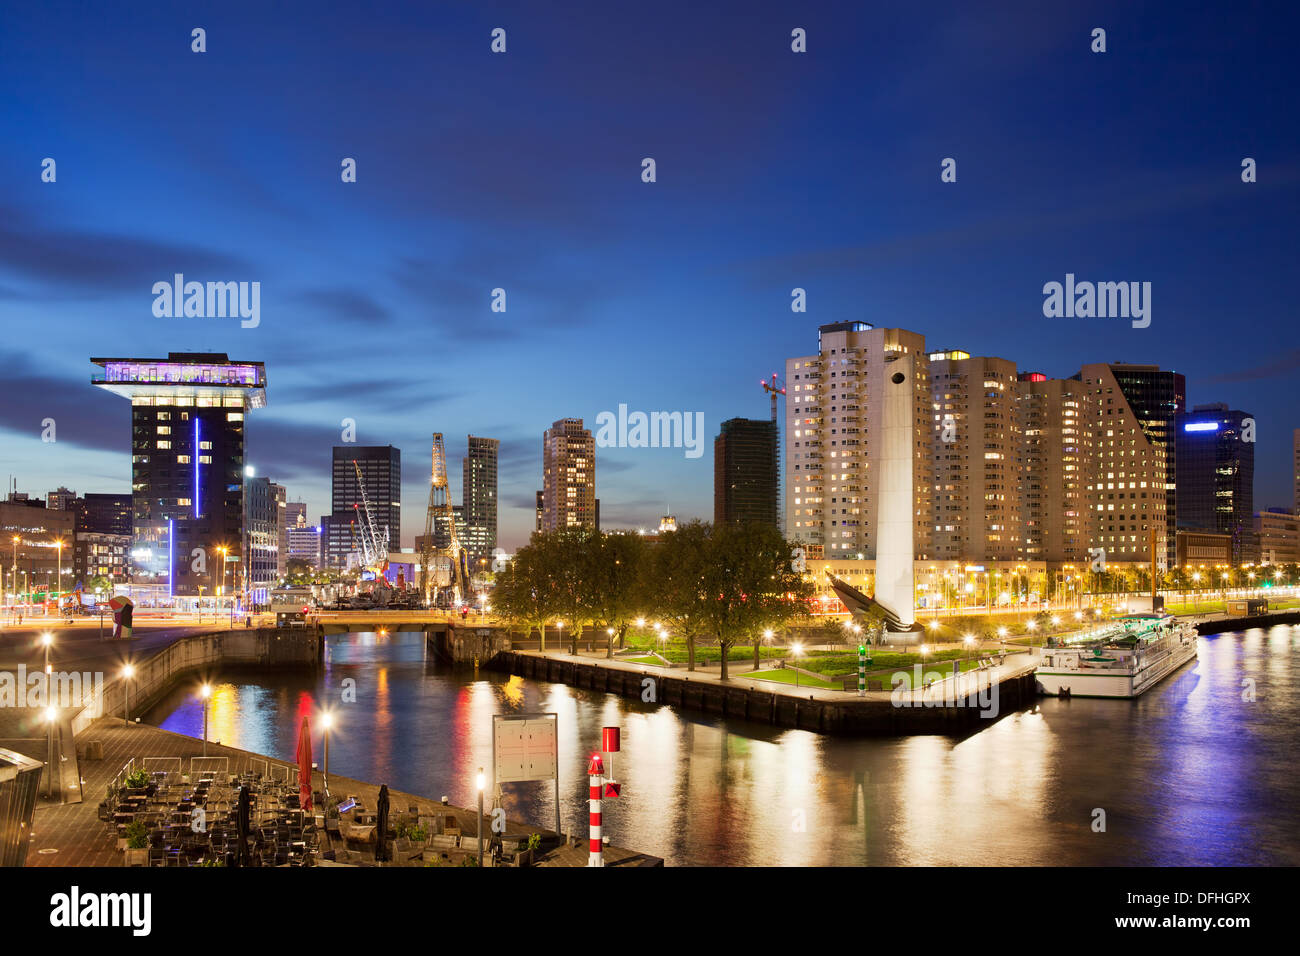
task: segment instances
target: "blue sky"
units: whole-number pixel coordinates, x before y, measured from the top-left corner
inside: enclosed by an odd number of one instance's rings
[[[541,432],[555,419],[618,409],[703,411],[711,452],[688,460],[680,449],[599,449],[596,481],[607,526],[649,525],[669,506],[679,517],[712,516],[712,437],[724,418],[768,414],[758,380],[815,348],[817,324],[852,319],[919,330],[931,345],[1012,358],[1024,369],[1065,377],[1089,361],[1152,362],[1187,374],[1189,403],[1224,401],[1258,418],[1256,506],[1290,505],[1290,431],[1300,425],[1295,287],[1300,180],[1294,13],[1282,4],[1234,4],[1219,12],[1135,3],[866,5],[845,3],[471,4],[137,4],[112,6],[54,3],[0,9],[0,351],[6,382],[0,408],[0,469],[33,494],[64,484],[84,493],[130,487],[127,403],[90,388],[88,356],[215,350],[268,365],[268,407],[249,419],[249,459],[317,514],[327,510],[330,452],[345,417],[357,420],[359,442],[403,449],[403,544],[423,529],[431,432],[446,433],[457,500],[466,433],[502,439],[501,538],[511,548],[527,538],[541,466]],[[1153,324],[1144,330],[1117,319],[1044,319],[1041,286],[1070,272],[1096,280],[1151,281]],[[154,318],[151,286],[178,271],[190,279],[261,282],[261,326],[249,330],[230,319]],[[807,289],[808,313],[790,312],[791,288]],[[1091,29],[1107,29],[1107,53],[1089,52]],[[790,52],[792,28],[807,29],[808,53]],[[1259,182],[1241,183],[1240,161],[1257,159]],[[957,183],[940,183],[942,158],[957,159]],[[190,52],[190,30],[207,29],[207,53]],[[492,28],[507,30],[507,53],[489,52]],[[342,158],[357,159],[358,182],[340,182]],[[57,160],[57,183],[40,182],[42,158]],[[641,182],[642,158],[656,158],[658,182]],[[491,312],[491,289],[506,289],[507,312]],[[39,440],[45,417],[56,418],[58,442]]]

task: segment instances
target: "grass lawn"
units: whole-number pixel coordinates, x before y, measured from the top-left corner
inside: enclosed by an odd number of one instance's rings
[[[905,688],[913,688],[914,669],[902,669],[886,673],[874,672],[868,674],[868,680],[881,680],[885,690],[892,690],[895,684],[895,675],[902,675]],[[952,672],[952,665],[949,661],[941,667],[931,664],[922,668],[922,680],[933,676],[937,680],[942,680],[951,676]],[[959,665],[961,671],[965,672],[977,668],[978,661],[962,661]]]
[[[946,661],[971,654],[971,650],[963,647],[928,653],[923,661],[919,653],[909,652],[877,651],[871,655],[872,662],[868,667],[873,671],[896,667],[910,667],[917,662],[931,664],[937,661]],[[801,659],[801,666],[805,669],[828,675],[836,676],[856,673],[858,664],[856,651],[852,653],[813,653]]]
[[[616,659],[634,663],[658,666],[664,666],[662,661],[653,656],[642,656],[640,657],[627,657],[618,658]]]
[[[834,684],[804,674],[800,674],[790,669],[783,668],[744,673],[736,676],[746,677],[761,680],[769,680],[794,685],[798,675],[798,686],[828,689],[841,689],[839,682]]]

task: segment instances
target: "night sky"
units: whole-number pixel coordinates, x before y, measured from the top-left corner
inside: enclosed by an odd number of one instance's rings
[[[1189,404],[1224,401],[1258,418],[1256,508],[1291,504],[1290,431],[1300,424],[1296,291],[1300,171],[1295,44],[1298,17],[1284,5],[1222,4],[1224,13],[1136,3],[847,3],[566,3],[366,4],[5,4],[0,13],[0,464],[24,492],[129,490],[129,406],[90,387],[89,356],[212,350],[267,363],[269,406],[248,418],[249,461],[317,515],[328,510],[330,452],[345,417],[356,419],[358,442],[400,446],[404,462],[403,545],[423,530],[431,431],[446,433],[456,501],[466,433],[501,438],[501,543],[511,550],[526,539],[541,478],[541,432],[555,419],[617,409],[704,412],[708,451],[692,460],[679,449],[597,449],[597,489],[604,526],[650,526],[668,507],[681,518],[712,516],[712,438],[725,418],[769,414],[758,380],[816,348],[817,325],[850,319],[920,331],[931,345],[1014,359],[1020,368],[1065,377],[1092,361],[1151,362],[1186,373]],[[1152,322],[1044,317],[1042,286],[1070,272],[1085,280],[1152,282]],[[179,272],[196,281],[260,281],[261,325],[244,330],[237,319],[154,317],[152,285]],[[1241,182],[1242,157],[1258,160],[1258,183]],[[808,313],[790,312],[792,288],[807,289]],[[357,159],[358,182],[340,182],[342,158]],[[1107,53],[1090,52],[1092,28],[1107,29]],[[207,53],[190,52],[193,27],[207,29]],[[939,181],[944,157],[957,159],[957,183]],[[507,53],[489,51],[494,27],[507,30]],[[807,30],[808,53],[790,51],[793,28]],[[40,441],[42,418],[57,420],[57,442]],[[641,182],[642,158],[656,159],[657,183]],[[57,160],[57,183],[41,182],[43,158]],[[507,312],[490,310],[495,287],[506,289]]]

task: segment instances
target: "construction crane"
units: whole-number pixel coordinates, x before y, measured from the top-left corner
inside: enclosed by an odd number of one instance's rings
[[[385,526],[382,536],[377,532],[365,490],[365,485],[361,470],[357,461],[353,460],[354,469],[356,474],[361,500],[360,506],[353,504],[360,522],[362,564],[364,569],[379,574],[383,573],[389,549],[389,527]]]
[[[759,381],[765,392],[769,393],[771,401],[771,418],[777,437],[774,450],[774,459],[772,465],[776,491],[776,501],[781,502],[780,482],[781,482],[779,458],[780,454],[779,427],[777,415],[777,407],[778,395],[786,396],[786,388],[779,380],[777,374],[773,371],[770,383],[764,379]],[[778,526],[784,534],[785,528],[784,516],[778,506]]]
[[[786,388],[779,383],[777,374],[774,372],[771,377],[771,382],[764,380],[760,380],[760,384],[765,392],[770,393],[771,403],[771,421],[777,422],[777,395],[786,395]]]
[[[449,494],[445,453],[442,433],[433,433],[431,469],[431,485],[424,536],[421,551],[421,588],[426,604],[433,607],[436,588],[440,587],[435,579],[434,563],[437,559],[441,565],[444,559],[449,566],[448,587],[452,589],[454,602],[468,596],[470,591],[466,552],[461,549],[456,533],[454,511]],[[435,547],[434,533],[440,519],[446,528],[446,546]]]

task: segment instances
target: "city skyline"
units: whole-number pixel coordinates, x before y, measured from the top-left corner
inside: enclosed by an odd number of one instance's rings
[[[756,382],[804,351],[812,328],[844,320],[920,330],[932,346],[1003,357],[1055,379],[1095,362],[1149,363],[1187,375],[1189,405],[1223,402],[1258,418],[1256,510],[1292,502],[1288,436],[1300,415],[1291,383],[1292,270],[1300,197],[1295,128],[1272,121],[1289,62],[1285,30],[1223,23],[1214,12],[1186,11],[1173,20],[1113,3],[1081,14],[1019,5],[1004,11],[868,12],[752,6],[739,18],[720,10],[654,18],[595,7],[562,23],[539,10],[407,12],[363,14],[397,41],[357,48],[350,7],[319,20],[311,41],[238,5],[205,15],[210,44],[200,57],[189,50],[190,22],[164,7],[85,12],[75,34],[48,8],[13,10],[0,77],[21,96],[0,103],[10,147],[1,158],[0,305],[10,332],[58,325],[60,348],[8,335],[9,399],[0,411],[7,470],[29,491],[121,492],[131,479],[120,449],[130,412],[91,394],[85,355],[209,350],[267,363],[268,405],[249,426],[248,461],[319,515],[327,510],[329,450],[353,418],[359,444],[392,444],[421,460],[431,431],[500,438],[500,539],[511,550],[531,532],[544,429],[554,420],[629,408],[702,411],[709,437],[730,417],[764,418],[768,401]],[[650,525],[668,502],[681,519],[712,514],[712,461],[667,449],[598,448],[604,526]],[[1045,318],[1042,287],[1066,277],[1152,282],[1150,327],[1113,319]],[[154,285],[180,274],[199,282],[260,282],[260,320],[156,317]],[[412,467],[402,483],[406,547],[427,506],[423,470]],[[1192,52],[1215,86],[1191,89],[1163,78]],[[1094,19],[1108,27],[1112,53],[1089,52]],[[506,55],[489,53],[489,31],[503,23],[512,39]],[[807,29],[809,53],[790,54],[790,27]],[[1258,160],[1258,182],[1241,182],[1242,157]],[[356,158],[357,182],[340,181],[340,161]],[[82,79],[99,71],[116,77],[111,91]],[[43,158],[58,160],[56,182],[41,182]],[[956,183],[939,179],[945,157],[957,159]],[[806,290],[807,313],[790,312],[794,288]],[[657,159],[657,181],[641,182],[644,157]],[[57,442],[41,441],[44,419],[57,422]],[[507,311],[492,311],[495,288],[506,290]]]

